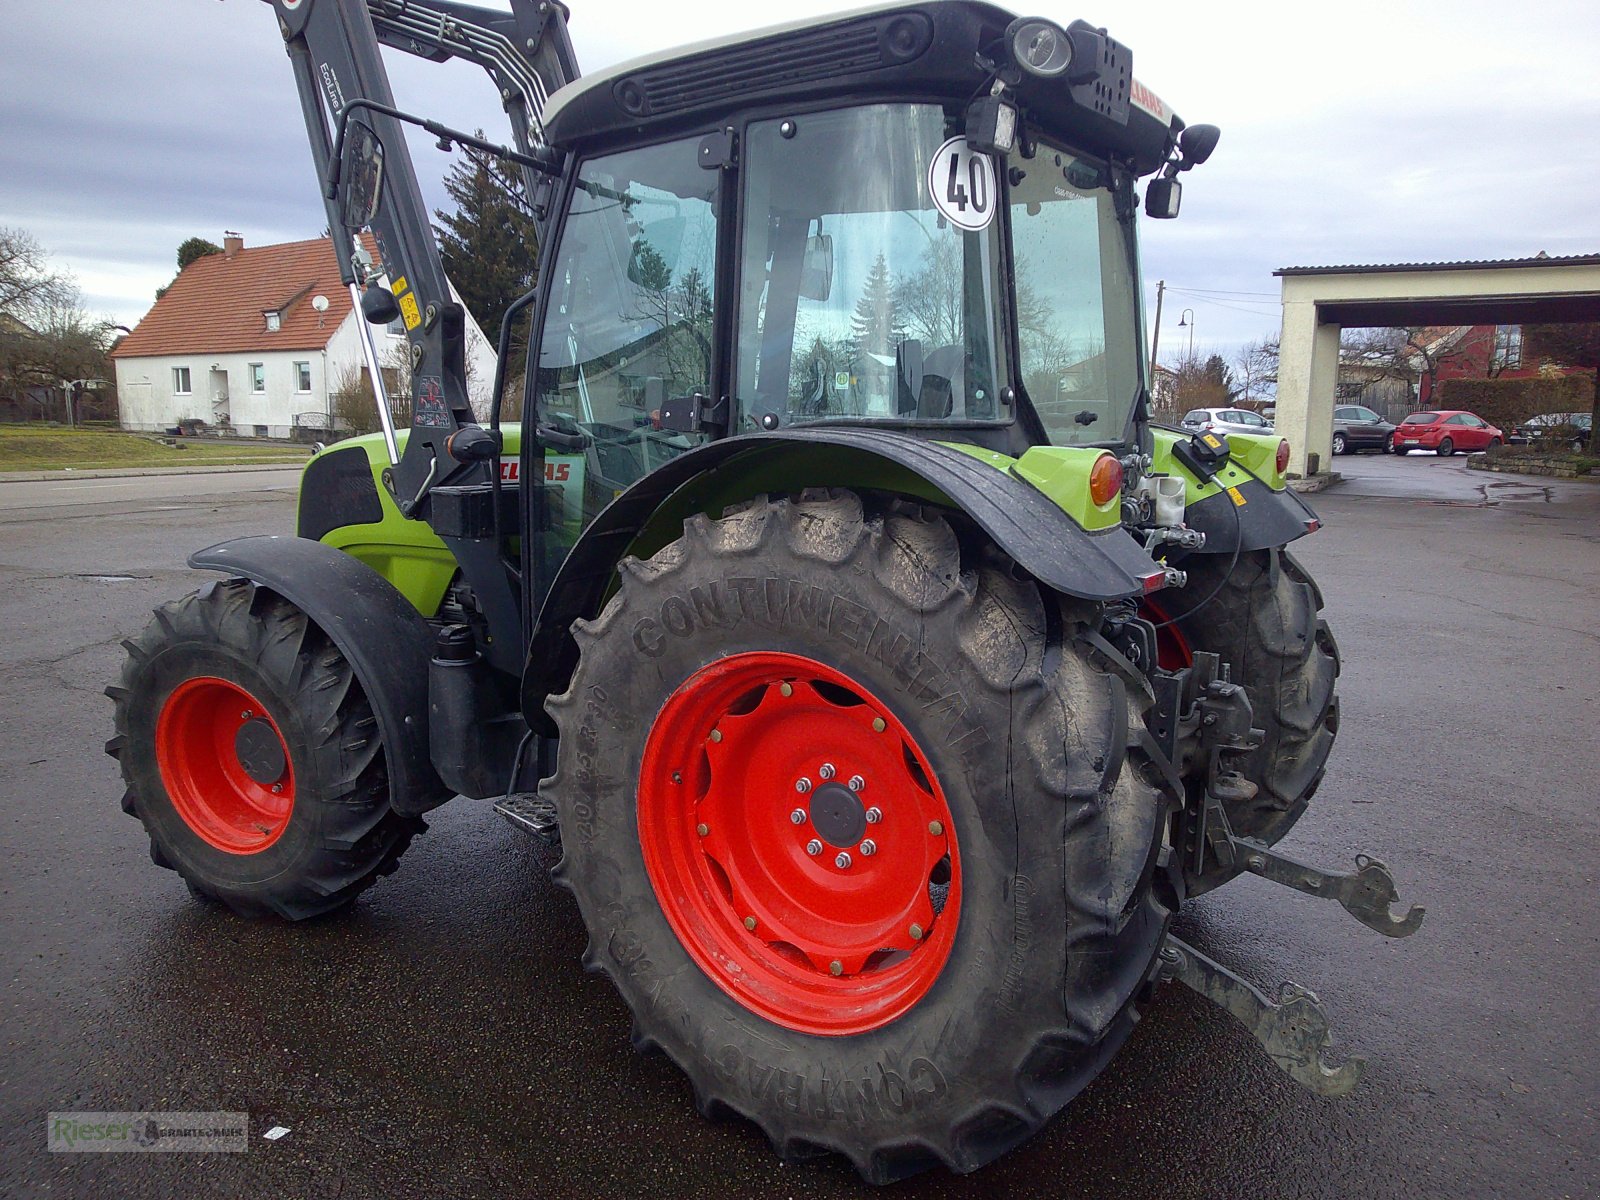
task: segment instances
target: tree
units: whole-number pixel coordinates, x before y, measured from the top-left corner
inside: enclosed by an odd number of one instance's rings
[[[1237,384],[1237,398],[1242,401],[1251,402],[1267,401],[1275,397],[1279,355],[1279,338],[1273,337],[1259,341],[1247,343],[1236,353],[1233,362]]]
[[[508,173],[498,159],[463,146],[462,157],[452,167],[442,183],[457,207],[454,214],[435,209],[435,231],[446,273],[491,342],[497,344],[502,320],[511,303],[534,287],[538,255],[537,228],[519,177]],[[519,374],[526,351],[526,322],[519,322],[513,336],[508,376]]]
[[[196,236],[187,239],[178,246],[176,255],[178,268],[180,272],[199,258],[222,252],[222,248],[206,239]]]
[[[36,239],[22,229],[0,227],[0,312],[25,325],[37,325],[47,310],[76,300],[76,289],[69,276],[49,269],[46,254]]]
[[[1197,355],[1181,359],[1175,369],[1174,403],[1179,412],[1186,412],[1196,408],[1214,408],[1227,407],[1233,403],[1238,393],[1231,369],[1219,354],[1213,354],[1203,360]]]
[[[893,285],[884,256],[880,251],[866,281],[852,317],[852,332],[858,353],[891,354],[905,336]]]
[[[1550,364],[1595,370],[1591,413],[1591,430],[1600,425],[1600,323],[1565,323],[1554,324],[1524,325],[1522,329],[1524,358],[1536,358]],[[1590,449],[1592,453],[1596,444],[1591,433]]]

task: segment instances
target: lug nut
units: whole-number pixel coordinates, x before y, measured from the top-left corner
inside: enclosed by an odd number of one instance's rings
[[[873,719],[872,727],[875,732],[883,732],[886,728],[886,723],[883,718],[879,717]]]
[[[836,773],[836,767],[831,763],[823,763],[819,770],[819,776],[824,780],[829,780],[833,779]]]
[[[930,834],[934,836],[941,836],[944,832],[944,828],[941,822],[936,820],[929,823],[928,829]]]
[[[744,926],[747,930],[754,931],[757,926],[757,919],[753,916],[746,916],[743,922]]]
[[[240,720],[247,720],[251,718],[253,714],[251,710],[244,710],[240,715]]]
[[[710,740],[714,743],[720,743],[723,739],[722,730],[714,728],[710,734]]]
[[[838,960],[833,960],[830,964],[829,970],[834,976],[838,976],[842,974],[843,970],[842,962]]]
[[[812,784],[809,778],[803,777],[796,780],[795,785],[795,790],[801,794],[806,794],[811,790]]]
[[[860,792],[865,786],[865,781],[863,777],[859,775],[853,775],[846,784],[851,792]]]
[[[883,815],[881,809],[876,806],[871,806],[864,813],[865,819],[869,824],[875,824],[881,821]]]
[[[807,818],[806,810],[802,808],[794,808],[790,814],[790,819],[793,825],[800,825],[804,824]]]
[[[675,784],[682,784],[682,776],[680,771],[673,771],[671,774],[671,781]]]
[[[913,941],[920,941],[924,935],[924,931],[920,924],[913,923],[910,927],[908,932]]]
[[[858,848],[860,853],[864,856],[870,856],[876,853],[877,848],[875,842],[869,838],[861,842]]]
[[[283,785],[280,783],[276,783],[272,785],[271,790],[275,794],[280,794],[283,790]]]
[[[697,834],[701,837],[706,837],[709,833],[709,829],[708,825],[704,823],[699,823],[696,828]]]
[[[816,839],[811,839],[806,846],[806,852],[812,856],[817,856],[822,852],[823,846],[820,840]]]
[[[847,869],[851,866],[852,862],[851,856],[846,852],[840,852],[835,859],[835,864],[840,870]]]
[[[785,682],[780,685],[780,694],[785,698],[793,696],[793,688],[790,683]]]

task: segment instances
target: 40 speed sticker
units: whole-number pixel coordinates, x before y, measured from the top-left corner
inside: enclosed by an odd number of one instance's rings
[[[937,211],[958,228],[974,232],[987,228],[994,216],[998,201],[997,185],[992,159],[986,154],[974,152],[962,136],[949,138],[936,152],[928,168],[927,183],[929,194]]]

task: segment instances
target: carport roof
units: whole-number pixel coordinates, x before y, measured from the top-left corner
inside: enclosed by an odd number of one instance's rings
[[[1407,272],[1436,272],[1553,266],[1575,266],[1600,265],[1600,253],[1562,256],[1552,256],[1542,253],[1534,257],[1498,260],[1471,260],[1444,262],[1285,267],[1273,271],[1274,276],[1326,275],[1333,274],[1365,274]]]

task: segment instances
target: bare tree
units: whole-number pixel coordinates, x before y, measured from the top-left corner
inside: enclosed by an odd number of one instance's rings
[[[46,254],[36,239],[20,228],[0,227],[0,312],[24,324],[36,327],[50,309],[77,302],[77,291],[68,275],[50,270]]]
[[[1273,337],[1243,344],[1233,359],[1233,375],[1237,390],[1237,400],[1245,402],[1263,402],[1275,396],[1279,356],[1279,338]]]

